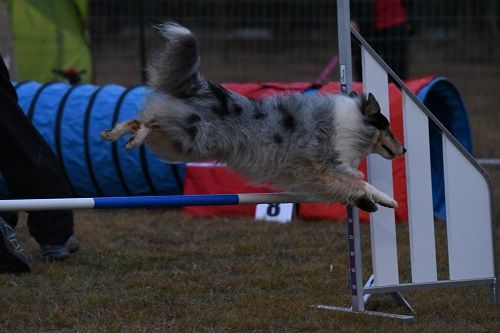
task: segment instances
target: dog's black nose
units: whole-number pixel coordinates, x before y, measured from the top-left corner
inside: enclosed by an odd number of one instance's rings
[[[402,154],[405,154],[407,150],[405,147],[403,147]]]

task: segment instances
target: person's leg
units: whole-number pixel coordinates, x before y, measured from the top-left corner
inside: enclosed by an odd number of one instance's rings
[[[351,43],[352,65],[352,73],[353,81],[357,82],[361,82],[362,80],[362,68],[361,53],[361,49],[358,43],[357,42],[353,40]]]
[[[71,196],[71,192],[58,161],[51,149],[24,114],[17,103],[17,96],[4,63],[0,57],[0,169],[9,190],[9,197],[17,199],[32,198],[54,198]],[[31,235],[42,245],[63,245],[73,233],[73,216],[72,211],[49,211],[45,212],[32,212],[27,220]]]
[[[409,35],[405,24],[399,25],[381,30],[377,30],[374,39],[374,48],[394,72],[403,80],[407,79],[408,71],[407,64],[408,58],[407,51],[407,47]]]
[[[405,24],[394,26],[394,40],[391,51],[393,55],[395,68],[399,71],[397,73],[400,78],[404,80],[408,79],[408,68],[409,58],[408,54],[409,34],[408,29]]]

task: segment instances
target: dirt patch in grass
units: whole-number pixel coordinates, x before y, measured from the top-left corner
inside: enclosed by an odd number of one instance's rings
[[[488,305],[489,287],[481,287],[424,291],[407,293],[408,298],[419,315],[413,324],[405,324],[394,320],[335,313],[313,309],[312,304],[348,306],[350,302],[348,286],[345,223],[299,221],[286,225],[260,223],[244,218],[197,219],[188,217],[176,211],[158,210],[119,210],[115,211],[81,211],[76,213],[76,229],[82,241],[82,249],[66,262],[50,264],[36,262],[33,273],[19,276],[0,274],[0,332],[56,331],[103,332],[176,332],[201,331],[205,332],[246,331],[268,332],[395,331],[412,332],[435,331],[462,332],[500,330],[500,311]],[[379,295],[369,300],[368,309],[403,313],[390,297]],[[368,225],[362,225],[365,278],[370,273]],[[19,233],[28,251],[37,254],[37,245],[27,234],[25,223],[21,223]],[[402,281],[409,275],[407,264],[409,255],[407,247],[401,246],[399,252]],[[407,225],[398,225],[398,243],[403,244],[408,234]],[[437,225],[437,239],[443,238],[444,225]],[[445,256],[439,255],[440,270],[447,266]]]

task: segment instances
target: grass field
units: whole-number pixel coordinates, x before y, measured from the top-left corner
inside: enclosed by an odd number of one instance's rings
[[[66,262],[49,264],[35,261],[33,273],[24,275],[0,275],[0,332],[290,332],[366,332],[500,332],[500,310],[489,305],[489,290],[487,286],[467,288],[430,290],[405,294],[418,314],[417,319],[410,324],[395,320],[330,312],[311,308],[313,304],[348,306],[350,302],[348,286],[345,224],[297,220],[287,225],[259,222],[244,218],[199,219],[186,216],[175,210],[110,210],[106,211],[80,211],[76,213],[76,228],[82,242],[82,249]],[[409,255],[407,245],[407,225],[398,226],[400,281],[407,281],[409,276]],[[439,259],[439,276],[445,279],[447,272],[444,225],[436,224]],[[403,313],[387,295],[376,295],[369,300],[368,309],[381,311]],[[368,225],[362,225],[365,278],[370,272]],[[27,234],[24,222],[18,229],[23,243],[31,254],[37,254],[37,245]]]

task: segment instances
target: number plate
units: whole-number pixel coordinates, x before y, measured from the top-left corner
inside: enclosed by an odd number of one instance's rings
[[[294,203],[281,203],[279,204],[258,204],[256,208],[256,212],[255,217],[256,220],[261,220],[282,223],[287,223],[291,221],[293,217],[294,211]]]

